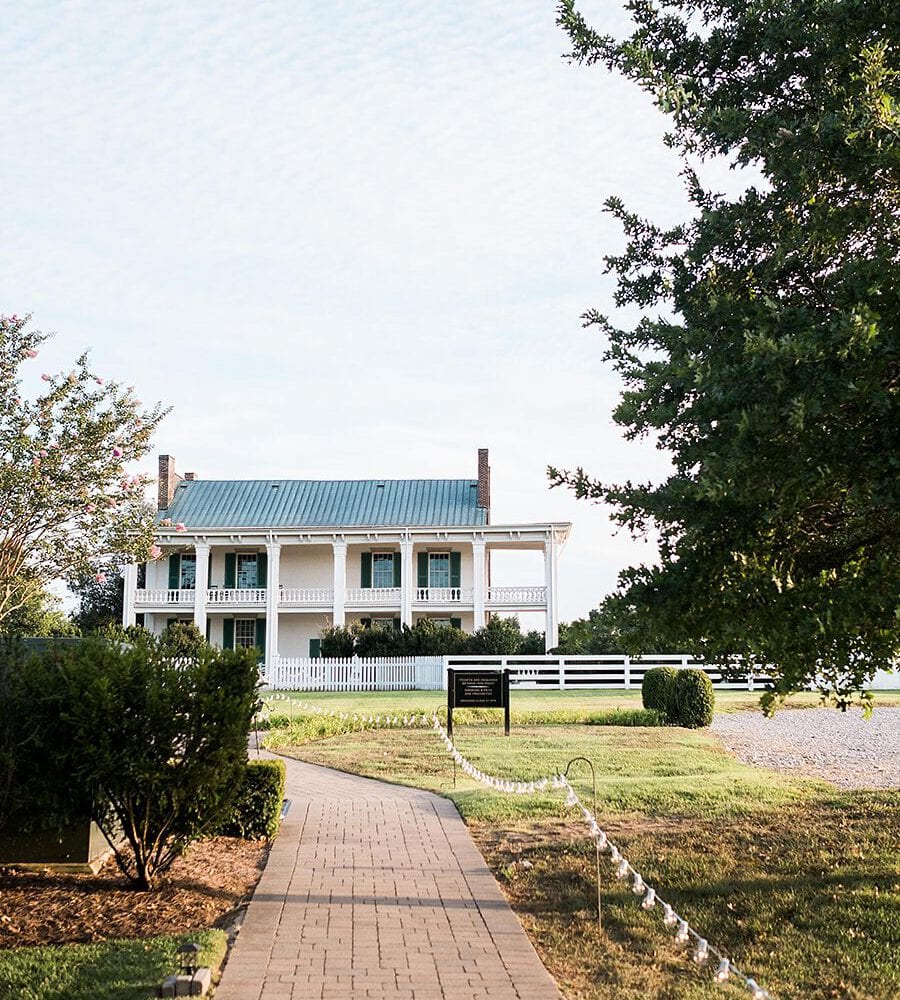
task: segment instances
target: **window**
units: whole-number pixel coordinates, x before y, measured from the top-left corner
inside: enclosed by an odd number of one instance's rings
[[[387,630],[394,628],[394,618],[371,618],[371,626],[374,628],[381,628]]]
[[[393,588],[394,584],[394,553],[388,552],[376,552],[372,554],[372,588]]]
[[[234,643],[236,648],[253,648],[256,644],[256,619],[235,619],[234,626]]]
[[[241,589],[257,588],[258,584],[257,554],[238,554],[236,566],[236,588]]]
[[[434,588],[450,588],[450,553],[428,553],[428,586]]]
[[[451,627],[451,618],[431,618],[429,619],[436,627]]]
[[[196,577],[196,555],[192,554],[182,554],[180,562],[180,589],[195,589]]]

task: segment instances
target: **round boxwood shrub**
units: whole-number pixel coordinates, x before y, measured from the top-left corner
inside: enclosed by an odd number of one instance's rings
[[[712,724],[715,697],[712,683],[708,675],[701,669],[691,668],[677,671],[674,683],[674,720],[678,725],[688,728],[698,728],[707,727]]]
[[[660,712],[667,720],[672,721],[674,706],[674,685],[678,671],[671,667],[656,667],[648,670],[644,676],[641,689],[643,707]]]

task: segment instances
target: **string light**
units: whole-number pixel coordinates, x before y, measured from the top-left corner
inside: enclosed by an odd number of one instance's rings
[[[616,870],[616,877],[619,879],[627,878],[630,870],[630,865],[626,859],[622,858]]]
[[[687,922],[683,919],[679,919],[678,926],[675,937],[675,941],[678,943],[686,943],[689,938],[689,928]]]
[[[667,903],[663,903],[663,918],[664,924],[668,927],[672,927],[677,923],[679,918],[671,906]]]
[[[719,983],[725,982],[729,979],[730,973],[730,961],[726,958],[722,958],[714,976],[715,981]]]
[[[748,978],[746,981],[746,986],[750,991],[754,1000],[769,1000],[769,993],[758,985],[753,978]]]
[[[709,959],[709,953],[708,944],[705,938],[700,938],[693,956],[694,961],[698,964],[703,964]]]
[[[646,894],[641,903],[642,909],[649,910],[655,906],[656,898],[656,892],[652,887],[648,887]]]
[[[636,895],[644,895],[646,887],[641,875],[639,873],[635,873],[632,888],[632,892]]]

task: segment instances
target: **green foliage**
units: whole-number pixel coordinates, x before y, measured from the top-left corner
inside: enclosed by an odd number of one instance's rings
[[[900,479],[897,460],[900,303],[896,251],[900,238],[900,32],[896,7],[876,0],[779,0],[762,6],[737,0],[671,0],[627,5],[636,30],[622,41],[594,33],[569,0],[562,0],[559,15],[579,63],[603,63],[640,85],[674,124],[667,142],[685,157],[723,156],[762,175],[762,182],[733,199],[707,192],[687,161],[684,169],[695,218],[668,230],[627,211],[616,198],[606,204],[625,230],[626,250],[606,261],[619,282],[614,304],[646,311],[635,328],[618,329],[596,310],[585,314],[608,338],[606,357],[627,386],[614,416],[631,438],[651,436],[670,454],[674,471],[659,484],[597,483],[583,471],[549,471],[553,482],[614,506],[614,518],[638,536],[659,536],[659,561],[626,570],[620,577],[620,599],[647,635],[727,666],[769,665],[776,683],[765,704],[812,683],[845,705],[878,669],[887,669],[900,651]]]
[[[78,625],[69,620],[61,609],[59,599],[42,587],[32,581],[21,585],[15,585],[14,589],[24,594],[23,602],[0,619],[0,636],[15,637],[47,637],[74,636],[80,634]]]
[[[182,658],[196,658],[209,646],[203,634],[193,622],[182,622],[176,621],[166,627],[161,634],[159,639],[161,648],[165,654],[177,659]]]
[[[523,637],[517,618],[492,617],[487,625],[470,635],[458,628],[436,624],[432,619],[420,618],[412,627],[404,626],[398,629],[381,625],[365,626],[357,620],[344,627],[327,627],[321,631],[321,653],[322,657],[424,656],[479,654],[484,655],[507,655],[544,652],[544,634],[533,630]]]
[[[221,834],[249,839],[271,839],[277,834],[280,822],[287,768],[282,760],[259,759],[248,761],[245,766],[230,815],[220,830]]]
[[[712,683],[708,675],[702,669],[690,668],[675,671],[675,676],[672,693],[673,701],[673,708],[670,712],[670,717],[676,724],[685,728],[705,728],[712,724],[715,702],[715,695]]]
[[[31,363],[46,335],[28,328],[29,317],[0,316],[0,621],[54,579],[96,575],[99,581],[125,558],[145,559],[153,540],[153,513],[144,500],[145,477],[126,475],[125,464],[141,458],[148,451],[152,434],[165,413],[159,405],[146,412],[130,387],[102,379],[89,368],[86,354],[78,358],[69,373],[41,375],[46,388],[31,399],[26,396],[19,377],[20,366]]]
[[[116,858],[123,873],[137,886],[148,890],[190,842],[214,828],[231,804],[246,761],[247,737],[256,704],[257,667],[255,650],[220,651],[206,646],[192,658],[175,660],[160,641],[144,634],[127,643],[87,639],[76,644],[50,646],[43,654],[24,661],[20,653],[10,653],[22,679],[13,691],[16,713],[25,726],[14,761],[13,786],[22,800],[20,809],[54,815],[61,822],[65,816],[90,814],[110,840],[117,840],[120,829],[127,846],[116,848]]]
[[[675,682],[678,671],[672,667],[655,667],[645,672],[641,689],[642,703],[645,708],[657,711],[666,719],[673,721],[675,717]]]
[[[96,575],[82,576],[69,587],[79,597],[79,607],[72,615],[72,620],[83,634],[98,634],[105,628],[121,624],[123,616],[124,586],[124,578],[120,572],[109,573],[100,583]]]

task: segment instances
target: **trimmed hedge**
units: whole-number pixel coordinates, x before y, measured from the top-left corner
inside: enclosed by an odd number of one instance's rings
[[[675,720],[678,725],[688,728],[698,728],[707,727],[712,724],[715,698],[712,682],[707,674],[701,669],[691,668],[677,671],[674,686],[675,710]]]
[[[645,709],[653,710],[660,713],[670,722],[675,721],[675,699],[674,695],[676,675],[680,672],[672,667],[661,666],[649,669],[644,676],[641,689],[642,703]]]
[[[261,759],[248,761],[239,785],[231,815],[219,831],[223,835],[240,837],[246,839],[272,838],[277,834],[280,822],[284,793],[286,770],[284,762],[280,760]]]

